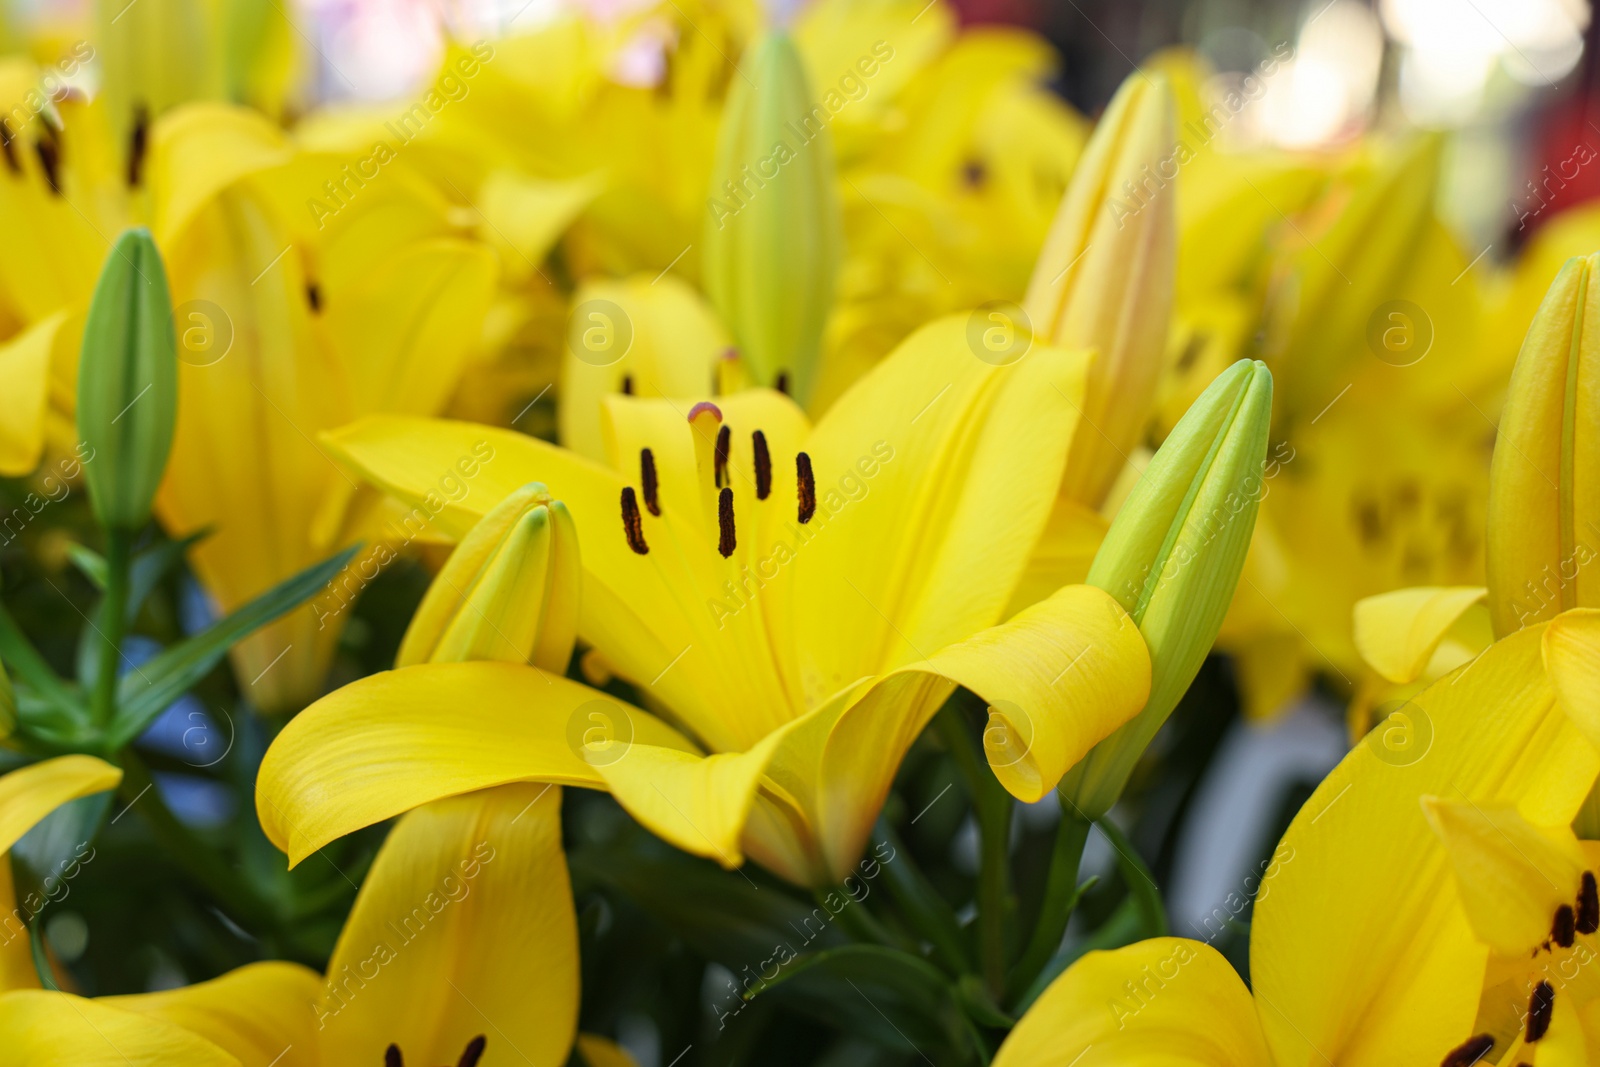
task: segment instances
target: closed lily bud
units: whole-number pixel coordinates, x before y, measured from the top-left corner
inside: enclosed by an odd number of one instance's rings
[[[1116,802],[1137,760],[1187,689],[1210,650],[1240,578],[1264,487],[1262,476],[1272,405],[1272,377],[1262,362],[1241,360],[1217,377],[1190,408],[1158,450],[1109,529],[1086,580],[1117,598],[1145,639],[1152,663],[1149,699],[1141,712],[1096,746],[1063,780],[1062,793],[1088,817],[1099,818]]]
[[[105,261],[85,321],[78,381],[77,412],[78,433],[96,459],[83,467],[96,520],[107,529],[134,530],[148,521],[152,500],[163,475],[174,435],[177,401],[177,358],[172,310],[164,264],[149,232],[141,227],[123,232]]]
[[[543,484],[531,483],[514,492],[481,519],[460,542],[428,590],[403,639],[396,662],[398,668],[426,662],[495,661],[521,663],[564,674],[576,639],[581,575],[576,527],[566,505],[551,498]]]
[[[1155,400],[1171,312],[1176,269],[1175,179],[1190,150],[1174,137],[1174,100],[1165,76],[1135,74],[1124,82],[1095,129],[1069,185],[1035,267],[1023,306],[1036,336],[1065,348],[1093,349],[1098,353],[1088,372],[1081,418],[1070,451],[1061,494],[1094,509],[1100,505],[1141,436]]]
[[[1600,380],[1600,253],[1568,260],[1555,279],[1530,325],[1516,363],[1498,429],[1491,469],[1487,540],[1487,574],[1491,617],[1497,638],[1575,607],[1600,607],[1600,412],[1595,392]]]
[[[709,197],[704,243],[704,283],[710,299],[735,341],[752,378],[758,385],[785,388],[804,405],[815,382],[824,326],[832,303],[840,251],[840,222],[827,110],[813,97],[796,46],[784,31],[772,31],[752,44],[740,76],[734,78],[722,122]]]

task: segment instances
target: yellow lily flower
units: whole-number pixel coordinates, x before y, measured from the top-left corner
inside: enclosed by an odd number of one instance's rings
[[[60,992],[26,991],[0,994],[0,1063],[40,1065],[125,1064],[137,1051],[150,1063],[189,1065],[279,1064],[288,1067],[359,1064],[426,1065],[564,1064],[574,1043],[579,991],[577,931],[560,831],[560,789],[517,784],[441,801],[400,819],[382,847],[357,896],[324,976],[298,964],[272,961],[249,964],[209,981],[164,992],[87,999]]]
[[[759,390],[686,406],[664,399],[613,397],[606,402],[609,467],[505,430],[420,419],[370,418],[328,436],[329,446],[369,480],[413,508],[427,506],[440,472],[485,444],[494,457],[460,498],[438,502],[436,523],[458,536],[515,489],[537,478],[572,512],[584,566],[579,632],[660,716],[527,666],[483,663],[418,665],[361,680],[317,702],[288,725],[268,752],[258,780],[258,810],[267,835],[296,862],[328,840],[437,798],[508,781],[545,780],[608,789],[638,820],[680,848],[734,867],[747,855],[798,884],[827,884],[851,870],[906,749],[957,683],[1009,711],[1026,743],[995,768],[1016,792],[1042,796],[1079,757],[1143,706],[1151,668],[1143,640],[1111,596],[1091,587],[1069,587],[998,627],[1002,612],[1051,505],[1072,430],[1087,357],[1040,345],[1012,366],[993,366],[968,351],[964,316],[929,325],[854,387],[813,427],[786,396]]]
[[[425,186],[400,179],[347,189],[349,204],[327,219],[307,207],[325,182],[342,181],[347,165],[336,156],[300,154],[260,116],[215,105],[189,105],[155,127],[152,144],[151,179],[166,191],[155,221],[168,263],[180,341],[179,416],[173,455],[156,506],[167,528],[185,533],[208,527],[215,531],[192,550],[194,568],[225,611],[359,537],[367,517],[357,498],[357,487],[314,442],[315,433],[371,411],[438,412],[475,347],[495,284],[496,262],[488,248],[453,231],[446,205]],[[350,602],[395,552],[385,547],[369,554],[316,602],[252,634],[231,652],[243,686],[258,707],[291,712],[318,692]],[[209,127],[205,138],[182,137],[190,124]]]
[[[1204,941],[1168,937],[1082,957],[1046,989],[1012,1032],[995,1059],[996,1067],[1163,1062],[1228,1065],[1439,1063],[1457,1067],[1483,1060],[1509,1065],[1534,1059],[1525,1041],[1549,1023],[1538,1043],[1541,1064],[1572,1036],[1587,977],[1545,993],[1511,988],[1511,972],[1567,975],[1575,952],[1561,909],[1585,947],[1600,917],[1582,870],[1595,865],[1566,833],[1544,829],[1568,824],[1600,768],[1594,686],[1600,626],[1596,611],[1576,611],[1516,633],[1411,699],[1409,741],[1391,745],[1382,728],[1350,752],[1302,807],[1255,886],[1248,990],[1225,960]]]

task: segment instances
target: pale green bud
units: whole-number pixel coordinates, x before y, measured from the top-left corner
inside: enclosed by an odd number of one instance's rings
[[[811,93],[799,54],[788,34],[774,30],[752,44],[740,74],[734,78],[723,117],[708,201],[703,274],[707,294],[738,346],[743,361],[756,385],[775,386],[786,380],[791,394],[804,405],[815,381],[824,327],[832,302],[842,239],[827,111]]]
[[[1150,694],[1142,712],[1096,746],[1062,781],[1061,793],[1089,818],[1100,818],[1118,799],[1136,762],[1187,689],[1212,646],[1242,571],[1264,487],[1262,474],[1272,406],[1272,377],[1263,363],[1243,359],[1217,377],[1180,420],[1151,461],[1112,524],[1089,571],[1087,582],[1115,596],[1138,627],[1148,646],[1152,667]]]
[[[396,663],[398,668],[425,662],[497,661],[527,664],[564,674],[576,639],[581,580],[580,557],[575,525],[565,504],[552,500],[543,484],[531,483],[514,492],[481,519],[461,541],[424,596],[402,641]]]
[[[89,307],[83,335],[77,397],[77,431],[96,459],[83,467],[96,520],[107,529],[133,530],[149,519],[151,503],[164,472],[173,439],[177,404],[176,342],[168,284],[161,257],[148,230],[140,228],[124,231],[107,257]]]

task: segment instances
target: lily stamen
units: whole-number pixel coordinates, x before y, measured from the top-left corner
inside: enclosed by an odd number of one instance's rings
[[[641,486],[645,504],[652,515],[657,516],[661,515],[658,499],[658,487],[657,472],[652,451],[648,448],[642,448],[640,454],[640,472]]]
[[[62,195],[59,174],[60,151],[53,139],[41,138],[35,142],[36,153],[51,193],[58,197]]]
[[[458,1060],[457,1067],[476,1067],[486,1046],[486,1036],[481,1034],[476,1036],[469,1042]]]
[[[1546,981],[1540,981],[1535,987],[1530,997],[1527,1019],[1525,1027],[1525,1038],[1528,1043],[1535,1043],[1546,1035],[1552,1017],[1555,992],[1552,985]]]
[[[1561,948],[1570,948],[1574,942],[1575,934],[1575,916],[1573,908],[1569,905],[1564,904],[1557,909],[1553,920],[1551,932],[1551,941]]]
[[[816,505],[815,485],[810,456],[804,452],[799,452],[796,456],[798,503],[798,521],[802,524],[808,523],[815,513]]]
[[[139,188],[142,178],[142,171],[148,144],[149,113],[145,106],[141,103],[134,108],[134,121],[130,136],[130,140],[127,175],[127,183],[130,188]]]
[[[765,500],[770,495],[772,478],[771,460],[767,442],[763,432],[758,430],[753,432],[752,439],[756,480],[756,491],[758,500]]]
[[[718,551],[725,558],[730,557],[736,547],[735,529],[733,507],[733,494],[731,488],[723,487],[720,493],[718,507],[719,533]]]
[[[1579,933],[1590,934],[1600,930],[1600,895],[1597,891],[1596,878],[1592,872],[1584,871],[1582,876],[1576,921],[1576,929]]]
[[[720,428],[716,439],[714,455],[714,481],[717,488],[723,488],[728,482],[727,466],[731,447],[731,430],[726,424]]]
[[[14,145],[14,138],[9,125],[4,119],[0,119],[0,148],[3,152],[8,169],[14,176],[22,173],[20,162],[17,157]]]
[[[1451,1051],[1441,1060],[1440,1067],[1468,1067],[1479,1062],[1494,1048],[1495,1038],[1487,1032],[1473,1036]]]
[[[635,492],[632,486],[625,486],[621,492],[621,509],[625,536],[630,548],[639,555],[646,555],[649,551],[642,529],[642,518],[639,511]]]

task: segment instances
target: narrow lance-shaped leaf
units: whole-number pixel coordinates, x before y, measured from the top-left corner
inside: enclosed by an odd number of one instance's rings
[[[239,639],[303,603],[337,574],[359,549],[358,544],[281,582],[199,634],[164,651],[121,678],[119,693],[119,716],[110,733],[113,747],[120,747],[139,735],[168,705],[199,682]]]

